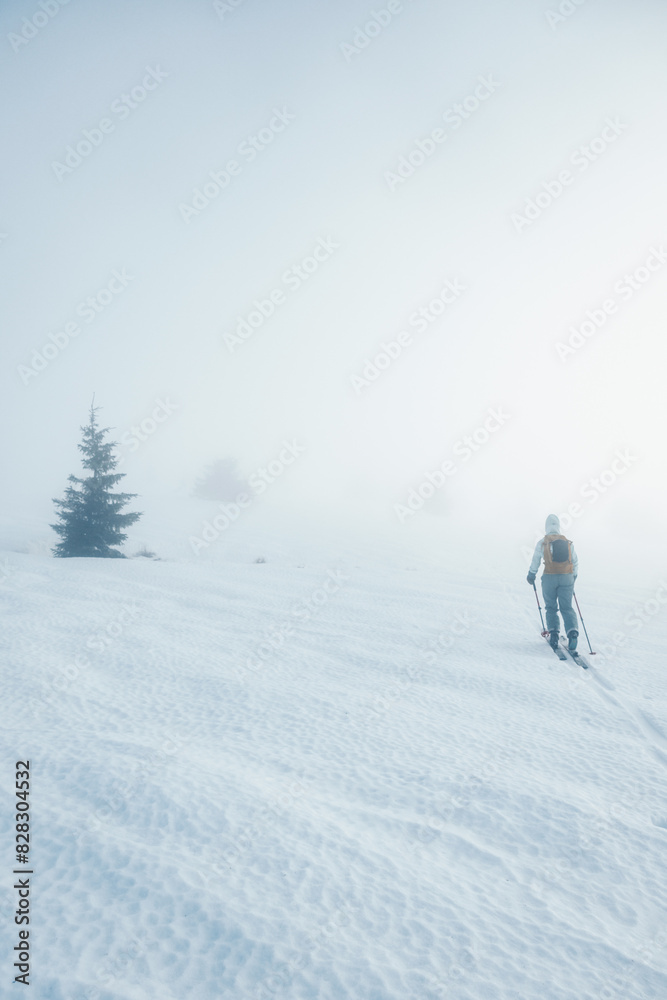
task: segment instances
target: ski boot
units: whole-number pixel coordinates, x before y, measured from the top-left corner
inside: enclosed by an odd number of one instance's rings
[[[575,652],[577,648],[578,631],[574,629],[568,632],[568,650],[571,652]]]
[[[559,633],[556,629],[556,631],[551,631],[549,635],[549,643],[555,651],[558,647],[559,637]]]

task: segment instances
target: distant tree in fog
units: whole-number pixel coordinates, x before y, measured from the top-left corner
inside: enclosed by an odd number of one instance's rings
[[[239,478],[237,474],[237,464],[233,459],[227,458],[218,460],[209,465],[195,483],[193,495],[198,498],[217,501],[233,501],[239,493],[247,490],[248,484]]]

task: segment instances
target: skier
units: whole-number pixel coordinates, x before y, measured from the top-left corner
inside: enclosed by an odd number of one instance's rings
[[[572,601],[578,570],[578,560],[573,543],[560,533],[560,525],[559,518],[552,514],[547,517],[545,525],[546,536],[538,541],[527,577],[528,583],[533,587],[540,564],[544,558],[544,569],[542,577],[542,589],[546,611],[546,621],[550,644],[555,650],[558,646],[559,632],[558,609],[562,615],[564,628],[568,638],[568,649],[572,652],[576,651],[578,635],[578,621],[576,613],[572,607]]]

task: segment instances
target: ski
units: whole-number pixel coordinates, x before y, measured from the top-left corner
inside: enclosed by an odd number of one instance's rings
[[[565,650],[574,661],[577,665],[586,670],[590,667],[587,661],[583,659],[579,653],[575,651],[570,651],[567,646],[565,639],[560,639],[563,643]],[[561,658],[566,659],[566,655]]]
[[[557,646],[555,647],[551,645],[547,636],[545,636],[545,640],[549,646],[558,657],[560,660],[565,661],[567,660],[567,657],[563,651]]]

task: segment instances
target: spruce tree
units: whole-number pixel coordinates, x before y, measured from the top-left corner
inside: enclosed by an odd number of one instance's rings
[[[62,540],[52,549],[55,557],[86,557],[125,558],[117,548],[127,537],[123,530],[141,518],[141,513],[121,513],[122,509],[138,494],[112,492],[113,488],[126,474],[113,473],[119,461],[113,453],[115,442],[103,441],[110,428],[98,429],[96,415],[97,409],[92,402],[88,424],[82,427],[83,441],[77,446],[83,455],[82,465],[92,473],[85,480],[70,474],[64,500],[54,499],[60,523],[51,525]]]

